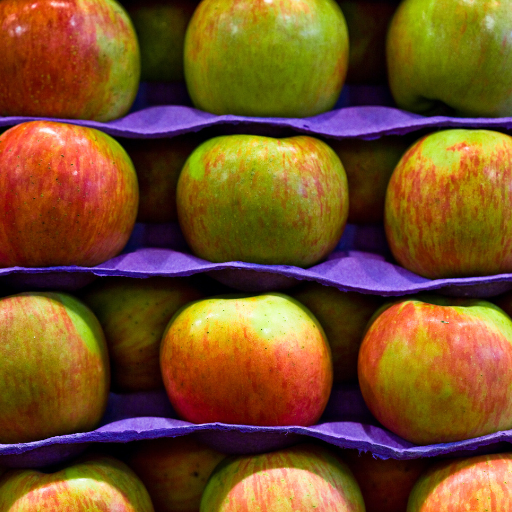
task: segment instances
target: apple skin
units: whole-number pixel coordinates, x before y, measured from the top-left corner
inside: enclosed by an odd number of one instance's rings
[[[512,506],[512,481],[510,477],[512,470],[512,453],[501,453],[441,461],[433,465],[419,478],[410,495],[407,512],[449,512],[455,510],[470,510],[476,512],[485,512],[489,510],[502,511],[510,510]]]
[[[324,329],[331,349],[333,362],[334,382],[339,383],[357,381],[357,365],[359,349],[361,344],[367,323],[375,312],[383,303],[383,299],[377,296],[365,295],[353,292],[344,292],[332,287],[324,286],[314,282],[307,282],[296,290],[290,291],[290,295],[303,304],[314,314]]]
[[[464,0],[443,1],[429,0],[406,0],[400,4],[390,24],[387,39],[388,74],[391,91],[399,108],[427,115],[459,115],[467,117],[499,117],[512,115],[512,91],[509,84],[512,80],[512,13],[508,2],[496,2],[489,0],[468,3]]]
[[[364,512],[365,508],[359,487],[348,466],[332,452],[323,446],[304,444],[273,452],[248,456],[228,457],[218,465],[210,478],[203,495],[200,512],[232,512],[246,510],[305,512],[313,509],[318,512]]]
[[[23,266],[32,267],[73,265],[94,266],[115,256],[124,248],[133,229],[139,200],[137,178],[132,162],[121,146],[111,137],[95,129],[48,121],[33,121],[14,126],[0,136],[0,208],[2,215],[0,222],[0,267]]]
[[[328,143],[339,157],[343,164],[347,176],[349,191],[349,204],[348,223],[357,224],[363,224],[383,222],[385,198],[388,184],[393,171],[410,144],[408,138],[391,136],[368,141],[356,139],[329,140]],[[386,5],[379,3],[375,5]]]
[[[185,35],[188,24],[199,1],[183,0],[130,0],[125,2],[125,8],[133,23],[139,42],[141,58],[141,81],[156,81],[167,82],[184,81],[183,61],[184,43]]]
[[[457,299],[432,296],[399,300],[387,304],[380,309],[370,323],[360,349],[358,363],[359,384],[366,404],[378,421],[392,432],[413,443],[421,445],[459,441],[512,428],[512,319],[491,302],[474,299]]]
[[[165,329],[175,312],[186,303],[203,298],[203,294],[186,279],[159,277],[140,279],[117,277],[107,277],[94,283],[83,292],[82,298],[96,315],[104,331],[111,361],[112,389],[119,392],[135,392],[163,388],[159,359],[160,342]]]
[[[137,222],[150,223],[165,223],[177,221],[176,190],[179,175],[188,157],[201,141],[195,134],[188,134],[170,139],[125,139],[120,142],[132,160],[137,174],[139,186],[139,206],[137,218]]]
[[[408,500],[411,490],[422,473],[431,462],[427,459],[398,460],[394,459],[388,459],[384,460],[376,458],[370,452],[360,453],[356,450],[343,450],[340,455],[353,473],[360,487],[365,504],[366,512],[406,512]]]
[[[0,443],[29,442],[55,436],[91,430],[97,426],[106,408],[110,381],[108,353],[103,332],[97,319],[89,308],[80,301],[68,294],[53,292],[27,292],[0,299]]]
[[[469,130],[456,129],[437,132],[420,139],[405,153],[392,174],[387,190],[385,202],[385,230],[390,249],[400,265],[422,276],[433,279],[478,276],[512,272],[512,137],[488,130]]]
[[[306,117],[322,113],[334,107],[342,88],[347,70],[349,45],[346,24],[341,10],[334,0],[283,0],[279,2],[260,0],[207,0],[200,3],[190,21],[185,38],[184,59],[185,80],[193,104],[198,108],[218,115],[227,114],[270,117]]]
[[[272,293],[258,296],[220,296],[190,303],[177,312],[163,335],[160,356],[161,369],[165,387],[172,405],[181,418],[194,423],[217,422],[266,426],[311,425],[317,422],[326,406],[332,387],[332,363],[330,349],[322,328],[311,312],[297,301],[283,294]]]
[[[31,512],[35,510],[42,512],[66,511],[71,510],[75,512],[104,511],[129,512],[155,512],[147,491],[141,481],[127,465],[111,456],[90,455],[55,473],[45,473],[29,469],[9,470],[0,480],[0,509],[5,512]]]
[[[134,28],[124,9],[115,0],[61,0],[57,2],[49,0],[3,0],[0,4],[0,53],[3,57],[0,61],[0,116],[30,116],[81,119],[88,119],[105,122],[125,115],[134,101],[138,89],[140,73],[140,57],[138,43]]]
[[[224,459],[225,455],[199,442],[192,436],[173,438],[165,438],[143,441],[136,443],[136,447],[129,457],[127,463],[135,472],[145,485],[158,512],[198,512],[202,495],[211,474],[220,461]]]
[[[176,196],[179,222],[187,243],[197,256],[213,262],[240,261],[264,264],[280,264],[307,267],[325,258],[336,246],[345,227],[348,213],[348,186],[345,172],[339,159],[331,148],[318,139],[306,136],[299,136],[282,139],[249,135],[232,135],[213,138],[200,145],[189,157],[179,177]]]

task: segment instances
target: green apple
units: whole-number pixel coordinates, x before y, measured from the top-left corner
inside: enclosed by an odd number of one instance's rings
[[[347,70],[349,45],[346,24],[341,10],[334,0],[205,0],[200,3],[191,20],[185,37],[184,60],[185,78],[190,97],[197,108],[216,114],[275,117],[303,117],[316,115],[334,107],[343,85]]]
[[[496,117],[512,115],[512,14],[510,1],[481,0],[477,1],[455,0],[404,0],[399,6],[390,24],[387,40],[387,55],[389,84],[397,105],[401,108],[426,115],[435,114],[454,114],[469,117]]]
[[[331,148],[318,139],[306,136],[298,136],[282,139],[249,135],[232,135],[213,138],[200,145],[189,157],[179,177],[177,189],[178,219],[186,241],[197,256],[215,262],[239,260],[252,263],[293,265],[306,268],[325,258],[336,246],[345,227],[348,211],[348,189],[346,175],[340,160]]]

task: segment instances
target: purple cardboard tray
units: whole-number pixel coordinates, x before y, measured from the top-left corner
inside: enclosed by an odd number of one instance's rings
[[[122,395],[111,394],[107,411],[101,425],[95,431],[58,436],[35,442],[7,445],[0,445],[0,466],[15,467],[39,467],[64,462],[77,456],[93,443],[120,443],[164,437],[176,437],[194,434],[200,440],[223,453],[246,454],[270,451],[310,440],[317,439],[338,447],[369,451],[381,458],[412,459],[421,457],[474,455],[510,449],[508,445],[512,440],[512,429],[464,441],[423,446],[417,446],[391,433],[378,424],[369,412],[356,385],[347,385],[334,388],[326,411],[318,424],[313,426],[263,427],[217,423],[195,424],[176,419],[164,391],[160,391]]]

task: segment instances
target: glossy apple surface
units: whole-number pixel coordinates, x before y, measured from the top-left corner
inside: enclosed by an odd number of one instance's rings
[[[3,0],[0,4],[0,89],[0,116],[30,116],[81,119],[108,121],[125,115],[134,101],[138,89],[140,72],[140,55],[135,31],[125,10],[114,0]]]
[[[344,229],[348,212],[348,189],[345,171],[339,159],[331,148],[319,140],[308,136],[300,136],[281,139],[249,135],[232,135],[213,138],[200,145],[189,157],[180,175],[177,188],[178,219],[186,241],[197,256],[215,262],[238,260],[264,264],[284,264],[307,267],[326,257],[336,246]]]
[[[36,510],[42,512],[65,511],[81,512],[104,511],[127,512],[153,512],[153,507],[147,491],[142,483],[127,465],[112,457],[96,455],[84,458],[61,470],[53,473],[45,473],[28,469],[7,471],[0,480],[0,509],[5,512],[32,512]]]
[[[201,512],[233,512],[243,510],[270,510],[306,512],[312,510],[320,512],[363,512],[365,508],[358,484],[346,464],[325,447],[312,445],[298,445],[294,447],[260,455],[230,457],[221,462],[214,472],[205,489],[201,503]]]
[[[492,0],[473,2],[462,0],[406,0],[400,4],[390,24],[387,39],[387,55],[389,84],[397,105],[401,108],[426,115],[439,114],[472,117],[499,117],[512,115],[512,92],[510,85],[512,78],[512,13],[509,2],[496,2]]]
[[[400,265],[422,276],[434,279],[489,275],[512,272],[512,137],[494,131],[454,129],[436,132],[422,138],[409,148],[400,161],[392,174],[387,190],[385,204],[385,229],[391,251]]]
[[[357,381],[357,363],[359,350],[367,323],[384,300],[375,296],[361,294],[353,292],[344,292],[332,287],[324,286],[314,282],[307,282],[295,291],[289,292],[292,296],[307,307],[316,317],[324,329],[332,352],[334,379],[336,383]]]
[[[106,408],[110,381],[108,353],[103,332],[97,318],[82,302],[68,294],[53,292],[26,293],[0,298],[0,442],[5,443],[29,442],[49,437],[91,430],[97,426]]]
[[[221,296],[194,302],[182,308],[170,322],[162,339],[160,361],[164,384],[172,405],[180,417],[193,423],[221,422],[225,423],[275,426],[282,425],[312,425],[319,419],[327,403],[332,385],[332,363],[330,350],[322,328],[314,316],[300,303],[283,294],[272,293],[258,296]]]
[[[34,121],[17,125],[0,135],[0,210],[2,214],[0,221],[0,267],[21,266],[33,267],[42,266],[71,265],[94,266],[115,256],[123,249],[132,231],[136,218],[139,197],[137,179],[133,165],[127,154],[113,138],[95,129],[47,121]]]
[[[371,412],[387,429],[411,442],[421,445],[458,441],[512,428],[512,319],[491,302],[474,299],[453,299],[426,295],[423,300],[417,298],[405,299],[384,305],[368,328],[359,352],[358,369],[359,383],[363,397]]]
[[[338,98],[346,75],[348,60],[348,35],[345,21],[341,10],[334,0],[207,0],[201,2],[191,19],[185,38],[184,59],[185,78],[190,97],[197,108],[220,115],[225,114],[272,117],[305,117],[315,115],[333,108]]]
[[[211,474],[220,461],[224,459],[225,455],[197,441],[191,436],[184,436],[175,438],[164,438],[139,442],[128,458],[128,463],[145,485],[158,512],[198,512],[202,495]]]
[[[112,390],[126,392],[146,391],[163,387],[159,361],[159,352],[160,344],[165,328],[176,311],[189,302],[203,298],[203,294],[186,279],[161,277],[141,279],[118,277],[106,277],[94,283],[81,294],[83,299],[96,315],[104,331],[111,361],[112,381]]]
[[[495,454],[453,459],[439,462],[431,467],[420,477],[411,493],[408,505],[407,512],[450,512],[454,510],[463,510],[479,512],[511,510],[512,504],[512,481],[510,477],[512,470],[512,453],[507,453]]]

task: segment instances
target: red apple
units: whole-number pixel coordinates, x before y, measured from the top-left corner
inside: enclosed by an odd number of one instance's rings
[[[137,221],[148,223],[166,223],[178,220],[176,202],[176,189],[179,175],[188,157],[200,142],[194,133],[167,139],[126,139],[121,142],[133,162],[138,177],[140,197]]]
[[[264,264],[280,264],[307,267],[326,257],[336,246],[344,229],[348,212],[348,190],[345,171],[339,159],[331,148],[318,139],[306,136],[299,136],[282,139],[249,135],[218,136],[201,144],[189,157],[179,177],[177,189],[177,202],[179,222],[186,240],[194,253],[200,257],[215,262],[235,260]]]
[[[393,171],[409,145],[408,138],[391,136],[369,141],[356,139],[328,140],[329,144],[339,157],[343,164],[347,176],[349,192],[349,205],[348,222],[358,224],[383,222],[385,198],[388,183]]]
[[[420,139],[404,155],[394,171],[388,186],[385,204],[385,229],[390,248],[398,263],[414,273],[433,279],[488,275],[512,272],[512,137],[495,131],[454,129],[436,132]]]
[[[356,450],[345,450],[341,452],[341,456],[353,473],[359,485],[364,499],[366,512],[406,512],[408,500],[411,490],[418,479],[430,462],[428,459],[416,459],[408,460],[384,459],[375,458],[370,452],[360,453]]]
[[[220,115],[227,114],[273,117],[306,117],[322,113],[334,107],[343,85],[348,65],[348,35],[345,21],[341,10],[334,0],[217,0],[204,0],[199,4],[190,21],[185,38],[184,57],[185,78],[190,97],[197,108]]]
[[[112,376],[112,390],[124,392],[146,391],[153,389],[163,388],[159,362],[159,347],[165,328],[176,311],[187,303],[202,298],[203,294],[186,279],[159,277],[144,279],[138,279],[119,277],[106,277],[95,282],[83,293],[82,298],[97,316],[103,328],[110,356]]]
[[[162,374],[167,393],[175,410],[181,418],[196,423],[217,422],[271,426],[288,425],[312,425],[319,419],[327,403],[332,385],[332,364],[330,350],[322,328],[311,312],[297,301],[282,294],[273,293],[259,296],[221,296],[194,302],[182,308],[171,321],[162,339],[160,358]]]
[[[367,323],[384,300],[378,297],[351,292],[344,292],[332,287],[325,286],[309,281],[295,291],[291,292],[292,296],[306,306],[316,317],[324,329],[331,349],[333,362],[334,382],[349,382],[357,380],[357,363],[359,349]]]
[[[102,329],[96,317],[81,301],[67,294],[54,292],[25,293],[0,298],[0,443],[28,442],[55,436],[91,430],[97,426],[106,408],[109,390],[109,365],[107,349]]]
[[[410,495],[407,512],[440,512],[463,511],[481,512],[492,511],[508,511],[512,509],[512,453],[501,453],[441,461],[432,466],[419,478]]]
[[[318,512],[364,512],[365,508],[362,496],[358,485],[348,466],[325,447],[306,444],[265,454],[248,456],[230,457],[221,462],[212,475],[205,489],[201,503],[201,512],[235,512],[252,510],[271,511],[281,510],[303,512],[314,510]]]
[[[108,121],[122,116],[127,113],[136,96],[140,73],[140,58],[137,38],[129,17],[121,6],[114,0],[1,0],[0,9],[0,116],[33,116]]]
[[[369,326],[359,351],[358,374],[362,395],[371,412],[386,428],[407,440],[419,444],[446,443],[477,437],[512,428],[512,319],[491,302],[474,299],[457,299],[432,296],[404,299],[383,306]]]
[[[127,465],[112,457],[95,455],[83,458],[71,465],[55,473],[45,473],[29,469],[10,470],[0,478],[0,509],[4,512],[52,512],[57,511],[90,512],[95,511],[130,512],[153,512],[153,507],[147,491],[142,483]]]
[[[192,436],[173,438],[164,438],[139,442],[129,457],[128,463],[145,485],[158,512],[198,512],[202,495],[208,480],[212,472],[225,455],[196,441]]]
[[[0,136],[0,212],[0,267],[23,266],[27,267],[70,265],[94,266],[117,255],[124,247],[132,231],[137,214],[138,198],[137,178],[131,160],[119,144],[111,137],[95,129],[47,121],[33,121],[12,127]]]

